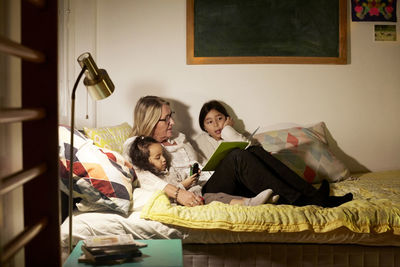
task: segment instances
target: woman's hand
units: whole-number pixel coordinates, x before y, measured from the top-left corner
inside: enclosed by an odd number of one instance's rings
[[[234,126],[234,122],[232,118],[229,116],[227,116],[223,126],[224,127],[228,125],[232,127]]]
[[[177,202],[185,206],[191,207],[204,204],[203,201],[202,197],[198,196],[193,193],[189,191],[184,190],[180,190],[177,197]]]
[[[193,174],[193,175],[183,180],[181,183],[184,187],[186,189],[188,189],[196,184],[198,180],[198,174]]]

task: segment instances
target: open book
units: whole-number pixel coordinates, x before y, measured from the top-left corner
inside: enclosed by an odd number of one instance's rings
[[[227,155],[235,148],[244,149],[251,145],[251,141],[227,141],[219,144],[219,145],[203,168],[202,167],[202,171],[214,171],[219,164],[222,159]],[[260,127],[257,127],[254,131],[248,138],[248,140],[251,140]]]
[[[208,161],[202,169],[202,171],[214,171],[219,164],[221,160],[225,158],[225,156],[229,154],[233,149],[237,148],[241,149],[245,149],[250,143],[251,142],[238,141],[234,141],[236,142],[221,142]]]

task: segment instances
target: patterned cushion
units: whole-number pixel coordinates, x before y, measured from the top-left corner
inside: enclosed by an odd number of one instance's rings
[[[74,133],[73,172],[73,198],[79,197],[83,199],[82,205],[77,205],[78,209],[87,210],[89,206],[93,210],[111,210],[125,214],[131,209],[132,201],[133,182],[136,182],[136,175],[131,165],[118,153],[104,148],[100,148],[94,145],[92,140],[88,139],[76,129]],[[61,181],[61,190],[68,194],[69,183],[70,155],[70,127],[59,126],[59,170]]]
[[[122,146],[125,141],[129,136],[131,134],[132,130],[131,126],[127,122],[123,123],[123,124],[111,127],[95,128],[90,128],[84,127],[83,129],[85,134],[91,139],[92,139],[95,145],[115,151],[122,154]]]
[[[270,152],[300,176],[310,183],[318,183],[325,179],[331,182],[342,180],[348,177],[350,173],[346,166],[334,156],[328,147],[325,131],[325,124],[321,122],[309,128],[301,127],[296,127],[285,129],[260,133],[254,136],[262,145],[264,149]]]

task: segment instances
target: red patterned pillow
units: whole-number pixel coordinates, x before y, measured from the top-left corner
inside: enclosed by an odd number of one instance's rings
[[[264,132],[254,136],[262,145],[264,149],[270,152],[300,176],[310,183],[320,183],[322,179],[326,179],[331,182],[342,180],[348,177],[350,173],[347,167],[338,159],[337,159],[329,149],[327,144],[325,130],[325,124],[321,122],[310,127],[295,127],[286,129]]]
[[[73,171],[73,197],[79,197],[83,199],[82,203],[76,207],[81,210],[113,210],[127,215],[132,205],[132,199],[133,183],[136,182],[136,175],[131,164],[124,159],[119,153],[93,145],[93,141],[85,137],[79,132],[75,130],[74,134]],[[60,159],[59,170],[61,181],[61,190],[68,194],[70,162],[70,132],[69,127],[59,126],[59,155]]]

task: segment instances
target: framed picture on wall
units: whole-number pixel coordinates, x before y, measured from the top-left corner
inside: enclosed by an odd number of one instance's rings
[[[351,4],[352,16],[352,21],[376,21],[393,22],[397,22],[396,12],[397,0],[377,0],[373,1],[369,0],[352,0]]]
[[[293,0],[289,1],[275,0],[262,1],[256,0],[227,0],[223,1],[207,0],[187,0],[187,64],[234,64],[267,63],[314,64],[347,64],[347,0]]]
[[[374,41],[379,42],[396,42],[397,40],[397,36],[396,25],[374,25]]]

